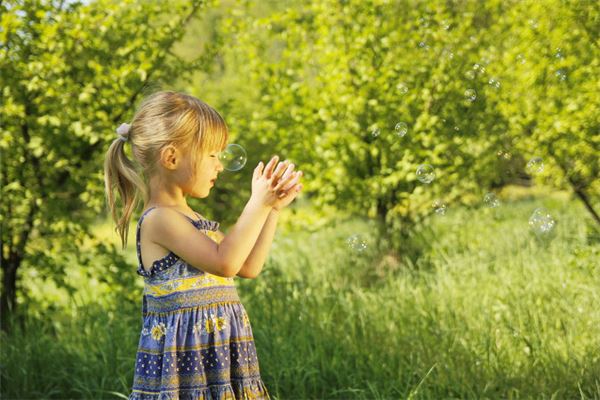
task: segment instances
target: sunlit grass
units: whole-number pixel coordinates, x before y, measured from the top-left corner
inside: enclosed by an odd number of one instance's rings
[[[446,216],[433,215],[420,230],[420,242],[428,244],[417,259],[409,259],[401,251],[378,250],[375,226],[368,221],[335,219],[327,223],[315,217],[312,229],[298,222],[295,229],[280,228],[264,271],[256,280],[237,280],[239,293],[250,317],[257,346],[261,374],[274,399],[339,398],[368,399],[387,398],[600,398],[600,278],[598,272],[600,245],[591,221],[581,204],[565,195],[529,197],[528,193],[501,193],[502,207],[495,209],[449,206]],[[65,301],[69,306],[43,318],[28,318],[25,331],[2,339],[2,398],[115,398],[129,394],[141,321],[141,286],[129,288],[140,301],[135,303],[99,290],[97,298],[112,307],[98,306],[85,301],[95,293]],[[553,240],[539,241],[526,224],[532,210],[544,205],[558,221]],[[345,244],[348,236],[359,233],[367,239],[368,249],[361,253],[354,252]],[[310,213],[308,209],[284,215],[282,221]],[[132,268],[126,273],[135,274],[135,247],[130,247]],[[112,241],[105,225],[98,225],[98,233]]]

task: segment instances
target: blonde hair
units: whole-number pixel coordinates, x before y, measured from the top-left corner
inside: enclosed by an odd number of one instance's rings
[[[194,179],[197,169],[197,164],[209,151],[219,151],[225,148],[228,138],[228,128],[220,114],[214,109],[199,99],[183,93],[163,90],[148,95],[140,104],[131,123],[127,142],[130,142],[133,156],[133,161],[127,157],[124,146],[127,144],[116,135],[105,156],[104,167],[105,192],[108,208],[116,225],[115,229],[121,238],[122,248],[126,246],[130,219],[139,202],[139,192],[143,195],[144,207],[148,204],[150,196],[149,180],[158,170],[161,150],[168,145],[172,145],[190,155]],[[118,216],[113,190],[116,186],[122,201],[123,212]]]

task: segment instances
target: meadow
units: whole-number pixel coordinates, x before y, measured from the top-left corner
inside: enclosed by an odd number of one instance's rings
[[[567,193],[514,188],[502,192],[500,208],[449,206],[445,215],[432,214],[409,239],[420,246],[420,255],[411,257],[387,249],[371,221],[335,213],[326,219],[324,210],[314,210],[307,204],[285,211],[267,264],[256,280],[237,279],[239,294],[251,319],[262,376],[274,399],[533,398],[600,398],[600,279],[598,273],[600,239],[582,205]],[[126,274],[132,285],[123,292],[115,292],[103,282],[80,281],[76,265],[67,267],[67,275],[80,282],[79,289],[68,296],[28,269],[22,281],[33,300],[37,292],[56,305],[36,314],[29,303],[29,311],[10,337],[2,337],[2,394],[5,399],[126,398],[132,381],[135,354],[141,321],[142,277],[135,277],[135,249],[130,241],[127,251],[128,267],[117,271],[113,265],[93,265],[107,274]],[[527,225],[528,216],[539,205],[548,208],[557,221],[554,238],[545,241],[537,239]],[[107,220],[94,226],[95,234],[118,243]],[[367,250],[356,252],[345,241],[354,233],[366,238]]]

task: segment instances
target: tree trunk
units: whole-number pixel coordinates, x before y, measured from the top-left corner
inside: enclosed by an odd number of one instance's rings
[[[600,227],[600,217],[596,211],[594,209],[587,195],[582,189],[578,189],[572,182],[571,184],[573,187],[575,193],[584,204],[586,208],[590,213],[595,221]]]
[[[583,185],[578,184],[572,177],[569,173],[568,169],[555,153],[553,144],[549,143],[547,147],[551,156],[563,172],[564,175],[567,179],[577,197],[581,200],[588,211],[592,216],[596,223],[600,226],[600,217],[593,207],[584,189]]]
[[[16,294],[17,262],[17,257],[14,257],[15,253],[11,253],[10,259],[2,259],[3,278],[2,291],[0,299],[1,330],[9,334],[11,329],[10,322],[10,315],[16,315]]]

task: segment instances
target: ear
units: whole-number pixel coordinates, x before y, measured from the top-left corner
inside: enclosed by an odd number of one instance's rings
[[[163,166],[168,169],[175,169],[182,160],[182,156],[180,151],[176,147],[172,145],[167,145],[161,150],[160,161]]]

